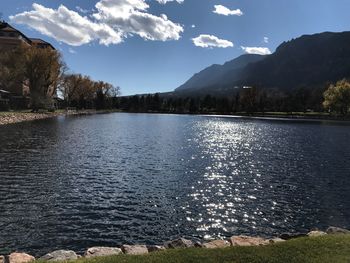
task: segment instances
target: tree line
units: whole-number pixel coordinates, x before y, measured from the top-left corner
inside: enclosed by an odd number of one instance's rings
[[[226,96],[200,95],[184,96],[177,93],[140,95],[120,97],[120,88],[109,83],[101,81],[94,81],[90,77],[79,74],[70,74],[59,52],[50,48],[43,48],[23,45],[17,48],[6,51],[1,51],[0,62],[0,88],[15,94],[22,94],[25,87],[29,90],[32,111],[37,111],[42,108],[47,109],[52,107],[54,98],[58,99],[61,108],[73,107],[79,109],[87,109],[91,108],[102,109],[118,109],[122,111],[137,112],[192,113],[209,113],[228,114],[245,113],[250,114],[272,112],[283,112],[287,113],[312,111],[317,112],[332,112],[343,115],[348,115],[350,108],[350,83],[345,79],[327,88],[315,88],[301,87],[291,91],[278,89],[260,89],[256,87],[246,87],[233,90],[231,94]]]
[[[35,46],[29,46],[24,44],[16,48],[8,50],[1,50],[0,63],[0,89],[5,90],[17,95],[26,95],[26,89],[30,99],[31,108],[35,111],[42,109],[50,109],[54,106],[53,99],[60,101],[62,107],[93,108],[102,109],[112,107],[112,100],[120,94],[120,88],[108,83],[101,81],[93,81],[90,77],[79,74],[73,74],[67,73],[68,69],[62,58],[60,52],[51,48],[43,48]]]
[[[201,114],[234,114],[241,113],[250,114],[272,112],[294,113],[319,112],[327,112],[344,115],[348,114],[350,110],[350,83],[346,80],[340,80],[336,85],[332,85],[328,88],[315,88],[311,89],[305,87],[299,88],[293,91],[287,91],[271,89],[259,89],[255,87],[247,87],[235,90],[230,96],[221,96],[219,97],[211,95],[199,96],[176,96],[176,93],[169,95],[156,94],[138,95],[118,98],[115,105],[119,109],[130,112],[152,112]]]
[[[84,76],[80,74],[69,74],[63,76],[62,83],[58,87],[58,93],[62,96],[63,100],[63,107],[73,107],[79,109],[87,109],[91,108],[102,109],[106,109],[115,108],[115,100],[120,94],[120,88],[109,83],[101,81],[94,81],[88,76]]]

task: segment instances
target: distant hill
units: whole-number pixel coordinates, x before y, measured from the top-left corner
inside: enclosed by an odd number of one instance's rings
[[[343,78],[350,78],[350,32],[333,33],[328,32],[312,35],[305,35],[299,38],[283,43],[277,48],[275,53],[267,56],[251,55],[244,55],[222,65],[214,65],[196,74],[184,84],[174,91],[177,93],[219,93],[224,94],[232,90],[234,86],[254,86],[262,88],[271,88],[285,90],[289,91],[294,89],[303,87],[310,88],[324,86]]]
[[[205,88],[209,86],[215,85],[220,82],[224,81],[226,75],[239,75],[244,68],[251,63],[257,62],[262,60],[265,56],[250,54],[246,54],[227,62],[223,65],[215,64],[207,68],[196,74],[185,83],[176,89],[176,91],[183,91],[191,89],[198,89]]]

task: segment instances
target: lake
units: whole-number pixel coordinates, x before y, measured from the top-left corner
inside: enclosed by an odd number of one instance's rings
[[[350,227],[350,124],[315,121],[266,120],[203,116],[116,113],[112,114],[72,117],[61,117],[0,127],[0,254],[16,250],[28,252],[38,256],[56,249],[71,249],[80,252],[91,246],[118,246],[124,244],[157,244],[180,236],[201,239],[221,238],[239,234],[273,236],[286,232],[303,232],[315,227],[323,229],[330,225]]]

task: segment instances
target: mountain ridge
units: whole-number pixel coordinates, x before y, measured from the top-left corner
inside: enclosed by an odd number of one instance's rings
[[[260,55],[250,54],[244,54],[232,60],[228,61],[221,65],[217,64],[214,64],[193,75],[189,80],[176,89],[178,91],[182,91],[188,89],[199,89],[211,84],[215,83],[217,81],[223,76],[231,71],[237,71],[243,68],[249,64],[260,60],[264,57]]]
[[[322,87],[343,78],[350,78],[350,31],[338,32],[326,32],[306,35],[281,43],[273,54],[259,57],[254,57],[249,63],[241,64],[242,67],[230,68],[229,64],[238,65],[237,60],[252,56],[246,54],[238,57],[219,66],[213,65],[203,70],[196,74],[181,86],[175,90],[175,93],[220,93],[224,94],[232,90],[233,86],[254,86],[264,88],[271,88],[289,91],[302,87]],[[215,74],[209,69],[214,66],[216,70]],[[213,76],[208,76],[209,72]]]

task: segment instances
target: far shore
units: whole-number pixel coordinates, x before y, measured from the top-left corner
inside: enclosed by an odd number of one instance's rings
[[[121,110],[120,113],[148,114],[158,114],[181,115],[190,115],[218,117],[234,118],[251,119],[260,119],[264,120],[268,119],[275,120],[293,120],[298,121],[296,120],[305,121],[325,121],[346,122],[350,122],[350,116],[343,116],[320,112],[309,112],[305,113],[301,112],[291,112],[293,113],[285,112],[264,112],[266,113],[259,112],[250,114],[245,112],[229,113],[210,112],[206,113],[205,112],[191,113],[170,112],[158,111],[150,111],[146,112],[142,111],[125,111]]]
[[[350,122],[350,117],[338,116],[326,113],[319,113],[313,112],[307,113],[295,112],[297,113],[277,112],[256,113],[252,114],[244,113],[227,114],[211,112],[212,113],[193,113],[159,112],[134,112],[118,110],[96,110],[90,109],[88,110],[80,110],[72,111],[62,110],[58,110],[54,112],[43,111],[36,113],[31,112],[30,110],[24,111],[16,111],[0,112],[0,126],[4,125],[30,121],[39,120],[55,117],[61,116],[84,115],[98,114],[118,112],[122,113],[126,113],[155,114],[167,114],[190,115],[210,116],[238,118],[259,119],[284,120],[290,120],[313,121],[335,121]]]

